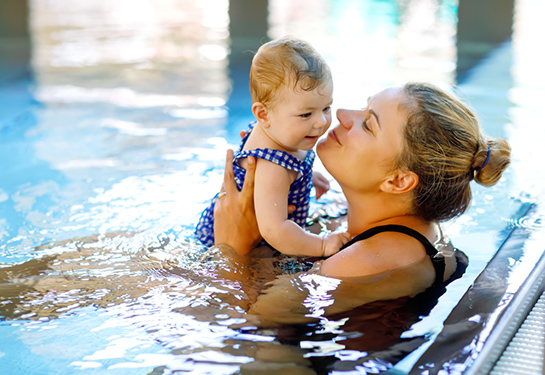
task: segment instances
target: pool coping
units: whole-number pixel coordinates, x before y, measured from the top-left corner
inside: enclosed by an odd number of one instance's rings
[[[542,229],[512,225],[505,229],[508,233],[495,255],[463,296],[444,322],[444,327],[434,341],[412,367],[409,374],[435,374],[441,372],[474,375],[487,374],[499,358],[541,294],[545,283],[545,246],[541,246],[538,260],[525,279],[518,286],[508,283],[508,279],[513,271],[515,265],[523,262],[528,263],[533,260],[523,259],[525,253],[524,248],[533,233],[545,231]],[[531,217],[536,212],[536,206],[532,204],[523,204],[515,216],[514,222],[520,222],[521,218]]]

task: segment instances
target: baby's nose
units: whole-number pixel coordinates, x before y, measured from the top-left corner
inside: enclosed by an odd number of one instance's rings
[[[315,123],[314,124],[314,128],[321,128],[327,126],[329,121],[329,117],[326,113],[322,113],[317,119]]]

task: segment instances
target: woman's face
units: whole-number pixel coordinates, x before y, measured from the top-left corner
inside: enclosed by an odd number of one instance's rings
[[[347,188],[358,191],[378,191],[380,185],[394,168],[394,161],[402,147],[403,128],[406,122],[406,110],[400,104],[406,99],[402,88],[396,87],[387,89],[369,98],[367,107],[361,110],[351,110],[339,109],[336,114],[340,124],[328,132],[327,138],[320,140],[317,146],[317,152],[325,167],[344,189]]]

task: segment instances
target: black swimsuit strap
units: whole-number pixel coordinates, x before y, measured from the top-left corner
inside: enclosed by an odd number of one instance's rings
[[[341,250],[342,250],[355,243],[369,238],[379,233],[386,232],[399,232],[410,236],[421,242],[425,249],[426,253],[430,258],[436,273],[436,277],[434,285],[442,284],[444,280],[445,266],[445,262],[444,258],[427,238],[417,231],[405,226],[399,225],[391,224],[389,225],[377,226],[357,235],[342,247]]]

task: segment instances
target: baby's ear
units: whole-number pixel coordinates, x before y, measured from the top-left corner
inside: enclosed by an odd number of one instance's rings
[[[259,102],[254,102],[252,106],[252,111],[257,121],[263,125],[261,126],[269,127],[268,110],[267,108],[263,103]]]
[[[393,174],[386,180],[382,183],[381,187],[383,191],[390,193],[399,194],[409,192],[413,190],[417,186],[419,179],[417,174],[411,171],[398,171]]]

